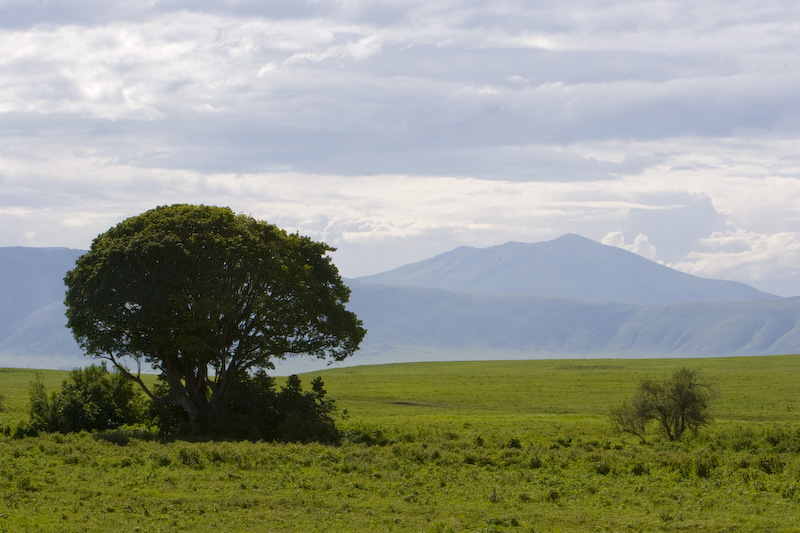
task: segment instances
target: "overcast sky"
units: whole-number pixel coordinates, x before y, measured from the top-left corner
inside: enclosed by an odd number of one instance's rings
[[[741,281],[780,295],[800,295],[800,4],[795,0],[614,1],[414,0],[173,1],[55,0],[0,0],[0,245],[89,247],[93,238],[117,222],[158,205],[180,203],[224,205],[337,246],[334,260],[345,277],[375,273],[466,245],[482,247],[511,241],[538,242],[571,233],[619,246],[695,275]]]

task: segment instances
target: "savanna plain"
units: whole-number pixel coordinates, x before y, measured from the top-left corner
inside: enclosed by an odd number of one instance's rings
[[[0,436],[0,532],[140,531],[144,532],[381,531],[459,532],[464,531],[548,532],[553,531],[800,531],[800,355],[750,358],[508,361],[405,364],[332,369],[300,377],[306,385],[319,374],[340,411],[341,442],[335,445],[257,442],[161,440],[148,428],[125,428],[100,433],[46,434],[35,437]],[[648,444],[614,432],[608,416],[611,407],[632,396],[640,379],[663,376],[681,366],[697,369],[714,390],[711,412],[715,422],[677,443],[654,439]],[[34,370],[0,369],[0,392],[4,397],[0,423],[12,427],[27,418],[29,384],[37,377]],[[39,371],[49,390],[59,387],[67,372]]]

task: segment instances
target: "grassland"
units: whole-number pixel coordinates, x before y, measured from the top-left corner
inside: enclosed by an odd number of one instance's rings
[[[101,434],[51,435],[21,439],[0,437],[0,531],[670,531],[799,531],[800,523],[800,356],[679,360],[577,360],[408,364],[338,369],[321,372],[330,395],[348,415],[339,425],[346,435],[339,446],[236,442],[160,442],[132,430]],[[613,434],[606,417],[610,405],[632,394],[639,377],[663,374],[682,365],[698,368],[715,389],[715,424],[685,443],[644,445]],[[0,422],[11,425],[24,418],[32,370],[0,370],[0,389],[8,410],[0,414]],[[47,386],[57,387],[65,373],[47,371],[42,375]]]

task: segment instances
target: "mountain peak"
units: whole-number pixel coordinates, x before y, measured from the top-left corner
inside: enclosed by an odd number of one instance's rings
[[[511,241],[501,245],[484,248],[460,247],[432,258],[379,274],[358,278],[361,283],[425,287],[476,293],[517,294],[637,303],[655,303],[699,301],[734,301],[773,300],[779,298],[740,283],[700,278],[674,270],[622,249],[605,245],[576,234],[566,234],[554,240],[536,243],[523,243]]]
[[[572,242],[579,243],[577,242],[585,243],[589,243],[600,244],[592,240],[577,234],[569,233],[547,242]]]

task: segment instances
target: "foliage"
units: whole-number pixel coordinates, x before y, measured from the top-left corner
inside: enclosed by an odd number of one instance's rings
[[[217,420],[215,425],[206,428],[206,436],[258,440],[293,442],[338,442],[339,434],[334,423],[335,402],[327,397],[322,380],[318,377],[312,381],[312,392],[302,391],[301,380],[295,375],[289,376],[279,391],[275,387],[275,379],[261,371],[238,380],[222,415]],[[186,413],[169,406],[154,401],[152,415],[163,434],[181,435],[188,429]]]
[[[0,423],[0,434],[9,435],[11,430],[10,426]],[[5,397],[4,395],[0,394],[0,412],[3,412],[5,409],[4,403]]]
[[[242,393],[236,395],[236,399],[229,407],[230,419],[236,430],[249,432],[251,438],[292,442],[307,442],[311,441],[334,442],[339,438],[334,423],[335,405],[333,400],[327,398],[322,380],[318,377],[312,381],[312,391],[303,393],[300,379],[295,375],[290,376],[278,392],[274,389],[275,381],[261,371],[254,376],[242,382]]]
[[[98,236],[66,277],[68,326],[89,355],[103,358],[138,382],[152,399],[183,408],[192,429],[196,434],[217,426],[239,382],[258,369],[271,369],[273,360],[301,354],[340,361],[355,352],[365,332],[356,316],[344,308],[350,294],[327,254],[333,248],[297,234],[289,234],[270,224],[218,207],[177,205],[160,207],[128,219]],[[169,387],[165,396],[155,395],[141,378],[142,364],[155,367]],[[136,373],[127,372],[135,363]]]
[[[190,434],[192,429],[190,426],[188,416],[185,410],[178,405],[159,400],[157,399],[166,397],[169,393],[169,385],[162,379],[158,377],[149,388],[155,399],[151,400],[147,406],[147,418],[152,426],[158,428],[160,434],[166,437],[185,435]]]
[[[40,374],[37,374],[35,380],[31,382],[29,387],[30,395],[30,423],[27,427],[27,432],[35,434],[40,430],[50,430],[51,406],[50,401],[42,379]],[[67,383],[67,379],[61,384]],[[53,395],[57,394],[53,391]]]
[[[338,445],[217,441],[189,442],[140,439],[121,428],[111,440],[87,434],[51,434],[19,440],[0,438],[0,531],[119,531],[139,527],[141,531],[261,531],[267,521],[271,531],[765,531],[796,532],[800,521],[800,456],[784,447],[784,442],[797,440],[797,427],[749,423],[743,426],[717,425],[690,441],[641,446],[611,437],[598,426],[587,432],[582,424],[554,431],[554,427],[570,422],[567,414],[536,422],[521,412],[510,429],[508,420],[484,419],[465,426],[460,417],[446,417],[433,422],[415,413],[382,426],[387,439],[379,445],[342,439]],[[517,435],[523,448],[505,446],[511,435]],[[752,441],[740,452],[724,443]],[[482,445],[475,444],[474,433],[486,436]]]
[[[681,366],[698,365],[698,359],[653,359],[583,360],[564,360],[469,361],[445,363],[412,363],[388,365],[369,365],[332,368],[309,375],[300,375],[306,385],[316,375],[321,376],[329,393],[340,409],[346,409],[350,416],[379,426],[412,415],[482,416],[486,418],[515,420],[521,412],[545,418],[564,415],[587,417],[610,431],[608,420],[609,407],[631,397],[640,378],[666,375]],[[702,359],[703,378],[714,384],[712,407],[715,421],[797,422],[800,405],[796,376],[800,373],[800,355],[717,358]],[[6,396],[7,411],[2,415],[12,426],[27,419],[29,408],[29,384],[39,372],[48,390],[58,388],[69,371],[21,369],[0,369],[0,388]],[[157,376],[143,373],[142,377],[151,388]],[[283,378],[278,377],[275,384],[280,388]]]
[[[645,443],[649,427],[653,422],[661,434],[669,441],[679,441],[687,430],[696,434],[699,428],[708,424],[711,420],[708,414],[710,399],[710,390],[708,385],[700,381],[697,371],[684,367],[675,371],[664,380],[658,381],[650,378],[644,379],[639,383],[637,390],[632,398],[617,405],[611,411],[611,420],[618,432],[630,433],[640,438]]]
[[[60,389],[48,395],[40,377],[30,385],[30,423],[25,432],[52,431],[63,433],[83,431],[114,429],[125,424],[134,424],[144,422],[144,401],[132,382],[120,373],[110,373],[104,365],[72,370]]]
[[[237,441],[165,442],[126,427],[90,434],[48,434],[22,439],[0,438],[0,531],[74,532],[83,531],[232,531],[302,531],[707,531],[755,531],[792,532],[800,530],[800,403],[796,394],[800,356],[703,359],[703,374],[721,392],[713,405],[717,421],[693,438],[642,446],[613,434],[607,419],[607,406],[632,394],[625,387],[632,375],[645,376],[671,372],[676,360],[598,360],[431,363],[339,368],[320,373],[337,406],[348,409],[348,419],[337,423],[342,435],[337,445]],[[28,404],[27,388],[34,370],[0,370],[0,388],[6,395],[10,417],[24,415]],[[64,372],[41,372],[48,391],[63,381]]]

